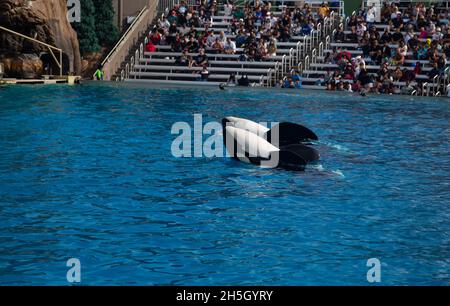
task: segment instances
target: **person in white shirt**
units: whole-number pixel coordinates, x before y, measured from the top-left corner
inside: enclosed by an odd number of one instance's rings
[[[224,4],[224,15],[226,16],[230,16],[232,13],[233,9],[233,5],[229,3],[228,4],[228,0],[227,3]]]
[[[170,27],[170,23],[167,19],[166,17],[162,17],[164,18],[159,21],[159,26],[164,29],[168,29]]]
[[[210,33],[207,38],[206,44],[210,47],[215,43],[217,36],[212,32],[214,31],[210,31]]]
[[[377,7],[376,9],[375,4],[371,4],[371,5],[367,12],[366,19],[367,23],[371,24],[375,22],[376,15],[377,11]]]
[[[236,50],[236,46],[235,42],[234,42],[229,38],[227,38],[225,43],[224,46],[224,50],[226,54],[235,54]]]
[[[442,28],[438,27],[437,26],[436,31],[432,36],[432,40],[434,41],[438,41],[442,39],[443,39],[443,35],[441,31],[441,29]]]
[[[219,38],[222,44],[225,44],[226,40],[226,36],[224,32],[225,31],[221,31],[219,34]]]
[[[391,14],[391,20],[397,19],[398,15],[401,15],[401,12],[399,10],[397,6],[395,6],[393,12]]]

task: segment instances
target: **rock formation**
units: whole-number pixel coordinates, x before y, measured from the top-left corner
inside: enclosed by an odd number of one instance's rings
[[[25,35],[32,37],[49,44],[62,49],[64,53],[64,73],[72,72],[76,74],[80,74],[81,64],[81,60],[78,41],[76,32],[72,28],[67,19],[67,0],[0,0],[0,25]],[[37,44],[16,36],[0,31],[0,61],[5,62],[5,74],[11,77],[36,77],[43,73],[43,64],[40,58],[43,53],[48,53],[48,49],[44,46]],[[47,61],[52,61],[51,55],[46,55]],[[54,74],[59,74],[59,70],[52,69]],[[60,55],[56,53],[57,59]]]

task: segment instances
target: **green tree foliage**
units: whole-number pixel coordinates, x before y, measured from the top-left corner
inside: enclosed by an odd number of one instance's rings
[[[100,48],[98,37],[96,31],[95,8],[93,0],[82,0],[81,3],[81,22],[78,23],[76,22],[72,24],[77,33],[80,46],[80,51],[83,55],[88,52],[97,52]]]
[[[115,12],[112,4],[112,0],[93,0],[95,7],[95,17],[97,37],[101,45],[111,46],[116,43],[119,37],[119,32],[114,22]]]

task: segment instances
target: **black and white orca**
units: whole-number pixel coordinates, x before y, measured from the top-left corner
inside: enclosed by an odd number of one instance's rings
[[[306,127],[294,123],[284,122],[278,124],[270,129],[262,125],[247,119],[232,117],[222,118],[223,136],[225,146],[228,152],[233,158],[249,163],[255,164],[264,167],[273,168],[277,167],[292,170],[304,170],[307,163],[317,161],[320,157],[319,152],[308,144],[312,140],[318,140],[317,135]]]

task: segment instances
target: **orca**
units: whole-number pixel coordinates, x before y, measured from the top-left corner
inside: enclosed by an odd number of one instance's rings
[[[292,144],[297,144],[301,142],[306,142],[311,140],[315,141],[319,140],[318,136],[312,131],[306,127],[301,125],[289,122],[282,122],[277,124],[271,129],[264,126],[253,121],[247,119],[229,116],[222,119],[222,124],[223,128],[228,124],[244,129],[248,130],[260,136],[266,138],[270,142],[272,142],[272,135],[278,135],[278,143],[280,146]]]
[[[299,171],[304,169],[308,162],[294,151],[282,148],[280,149],[273,145],[263,138],[252,132],[247,130],[230,126],[226,126],[223,132],[225,144],[225,146],[230,156],[237,160],[257,165],[266,168],[280,168]]]
[[[301,125],[288,122],[282,122],[276,125],[271,129],[268,128],[251,120],[235,117],[226,117],[222,119],[223,131],[226,131],[226,127],[230,126],[250,132],[283,152],[290,152],[300,157],[307,162],[313,162],[320,159],[320,155],[318,151],[309,145],[311,140],[318,140],[317,135],[309,129]],[[227,133],[223,132],[224,145],[227,146]],[[229,152],[231,156],[236,156],[230,153]],[[288,153],[283,153],[281,154],[285,155]]]

